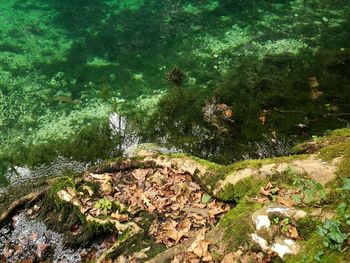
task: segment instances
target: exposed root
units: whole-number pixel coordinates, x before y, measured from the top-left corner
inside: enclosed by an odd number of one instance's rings
[[[33,202],[34,201],[47,192],[48,188],[49,187],[45,187],[45,188],[40,189],[23,196],[16,200],[11,203],[7,210],[0,214],[0,225],[4,224],[12,215],[22,207],[29,203]]]
[[[113,245],[112,247],[111,247],[102,254],[96,261],[96,263],[101,263],[105,261],[105,259],[109,258],[114,255],[121,246],[122,245],[127,242],[130,241],[138,235],[140,235],[143,233],[143,229],[142,229],[136,225],[138,224],[131,222],[127,224],[124,225],[128,225],[129,228],[128,229],[125,233],[125,234],[120,237]]]
[[[112,247],[111,247],[105,251],[103,253],[96,261],[96,263],[101,263],[112,255],[119,249],[121,245],[138,235],[143,233],[143,229],[139,227],[136,223],[132,222],[125,223],[121,223],[117,220],[111,219],[101,219],[95,218],[89,215],[86,217],[87,221],[88,221],[97,223],[101,225],[108,224],[113,224],[116,229],[117,229],[119,233],[123,233],[119,239],[114,243]]]

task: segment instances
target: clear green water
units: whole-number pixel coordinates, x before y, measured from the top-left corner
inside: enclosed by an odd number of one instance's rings
[[[109,114],[115,112],[128,119],[127,132],[136,134],[141,142],[153,142],[180,149],[185,152],[226,164],[240,158],[270,155],[282,153],[293,142],[323,133],[327,130],[350,125],[350,2],[345,0],[265,0],[179,1],[131,0],[1,0],[0,21],[0,159],[2,172],[13,165],[33,165],[52,161],[59,155],[83,161],[93,161],[121,155],[120,146],[123,136],[110,130],[108,122]],[[175,67],[183,78],[176,75]]]

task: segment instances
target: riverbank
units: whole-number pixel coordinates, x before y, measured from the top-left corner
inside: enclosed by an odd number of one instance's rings
[[[245,161],[223,166],[185,155],[155,155],[142,150],[139,157],[112,160],[91,168],[80,174],[62,176],[54,180],[37,182],[36,191],[42,190],[41,195],[33,196],[22,203],[26,216],[45,223],[51,229],[63,234],[62,242],[68,246],[78,248],[87,247],[84,251],[80,250],[80,257],[98,262],[126,262],[131,259],[135,262],[190,262],[196,261],[217,262],[231,262],[249,260],[253,262],[279,261],[290,262],[329,262],[334,259],[338,262],[346,262],[348,255],[348,219],[350,212],[347,194],[349,190],[350,129],[334,130],[327,135],[299,145],[294,148],[296,155],[267,159]],[[12,202],[20,200],[20,196],[34,193],[29,188],[27,192],[13,188],[11,194],[2,197],[1,214],[7,213],[11,203],[15,213],[21,206]],[[23,252],[12,241],[4,244],[2,256],[8,260]],[[55,246],[48,242],[45,246],[46,252],[39,255],[36,251],[31,255],[40,260],[42,255],[53,261]],[[15,228],[15,218],[8,221]]]

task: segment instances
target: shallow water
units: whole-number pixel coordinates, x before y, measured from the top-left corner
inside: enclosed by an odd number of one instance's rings
[[[22,260],[38,257],[39,261],[50,247],[54,249],[53,255],[49,257],[51,262],[62,262],[69,263],[80,262],[81,260],[80,254],[81,250],[74,250],[65,248],[63,244],[63,236],[47,229],[44,223],[30,219],[25,215],[24,211],[12,218],[12,222],[0,229],[0,254],[6,262],[18,262]]]
[[[11,167],[23,167],[55,163],[58,156],[84,163],[90,163],[122,155],[125,150],[138,143],[157,143],[161,147],[170,148],[222,163],[228,163],[249,157],[279,156],[288,152],[287,148],[294,143],[333,129],[349,125],[350,75],[349,2],[344,0],[331,1],[327,0],[312,1],[300,0],[197,1],[193,0],[170,1],[138,0],[109,1],[105,0],[85,1],[1,0],[2,9],[0,19],[0,170],[3,175]],[[267,145],[267,140],[276,136],[282,140],[274,146]],[[3,177],[0,183],[7,182]]]

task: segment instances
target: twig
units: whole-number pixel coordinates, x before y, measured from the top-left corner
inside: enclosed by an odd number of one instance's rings
[[[275,111],[283,113],[307,113],[304,111],[295,111],[287,110],[283,110],[276,108],[274,108]]]
[[[337,113],[331,114],[332,113],[328,113],[323,116],[350,116],[350,113],[339,113],[335,114]]]

